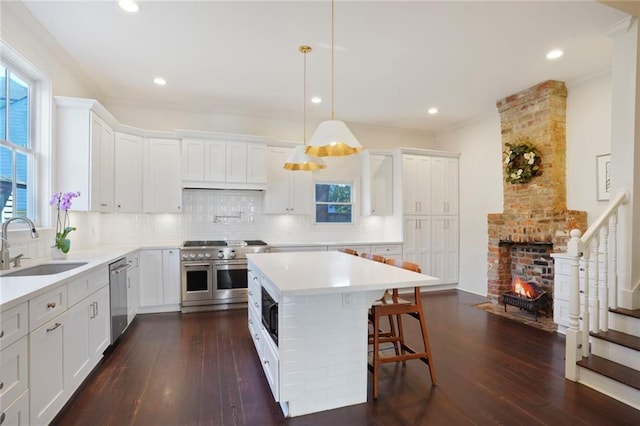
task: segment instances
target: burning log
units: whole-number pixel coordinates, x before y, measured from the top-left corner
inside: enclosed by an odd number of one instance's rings
[[[505,311],[507,311],[507,305],[512,305],[528,311],[534,314],[536,322],[539,309],[540,310],[544,310],[547,317],[549,316],[549,309],[550,305],[549,298],[545,291],[539,289],[536,283],[523,281],[517,275],[512,284],[512,291],[503,294],[503,300]]]

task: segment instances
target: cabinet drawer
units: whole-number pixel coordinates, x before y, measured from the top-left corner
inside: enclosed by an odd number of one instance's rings
[[[68,290],[68,306],[71,307],[88,296],[109,283],[109,278],[108,267],[105,266],[97,269],[76,279],[75,279],[67,284]]]
[[[67,286],[64,285],[57,288],[35,298],[29,301],[29,321],[30,331],[35,330],[48,321],[63,312],[67,310]]]
[[[0,414],[3,418],[2,425],[19,426],[26,426],[30,425],[29,406],[29,391],[24,391],[21,396],[8,406],[2,409],[2,413]]]
[[[28,338],[25,336],[15,343],[0,351],[0,411],[3,410],[22,394],[28,388]]]
[[[253,307],[255,307],[259,312],[261,309],[261,293],[260,276],[254,275],[252,271],[248,271],[248,304]]]
[[[265,330],[260,336],[265,339],[263,343],[262,354],[261,360],[263,368],[274,397],[275,401],[279,401],[279,360],[278,355],[271,342],[265,341],[270,338],[267,335]]]
[[[28,303],[25,302],[19,305],[1,312],[0,313],[0,351],[27,334],[29,328],[28,319]]]
[[[249,323],[248,327],[249,331],[258,355],[258,359],[262,360],[263,345],[261,328],[260,323],[255,320],[251,315],[251,309],[250,312]]]
[[[402,245],[373,245],[371,248],[373,254],[379,255],[385,257],[398,256],[402,257]]]

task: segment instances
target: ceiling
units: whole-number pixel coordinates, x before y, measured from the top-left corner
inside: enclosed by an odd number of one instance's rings
[[[592,1],[469,1],[335,1],[335,115],[338,120],[436,133],[493,111],[497,100],[548,79],[562,80],[570,84],[610,70],[612,42],[604,31],[627,15]],[[308,104],[307,116],[327,120],[331,113],[331,3],[327,1],[142,1],[139,13],[129,14],[119,8],[116,1],[26,1],[25,6],[98,86],[104,102],[125,102],[283,118],[301,119],[303,96],[303,57],[297,47],[305,43],[314,49],[307,57],[307,94],[323,97],[321,105]],[[551,48],[562,48],[566,54],[553,62],[544,57]],[[164,77],[169,83],[161,88],[151,82],[156,75]],[[430,117],[425,111],[433,105],[441,111]]]

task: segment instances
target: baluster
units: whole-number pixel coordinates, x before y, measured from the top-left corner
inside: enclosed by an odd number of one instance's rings
[[[571,282],[569,302],[569,325],[566,334],[565,378],[574,381],[578,381],[578,371],[576,363],[580,358],[580,332],[579,328],[580,306],[580,299],[579,264],[584,248],[582,243],[580,230],[575,229],[570,232],[570,239],[568,243],[568,255],[570,256],[571,272]]]
[[[601,230],[595,236],[592,242],[593,249],[595,253],[593,280],[594,280],[593,288],[594,292],[593,297],[593,326],[588,328],[588,330],[592,330],[599,333],[600,321],[600,277],[599,273],[600,253],[600,236]]]
[[[604,284],[601,291],[602,295],[601,297],[602,301],[601,305],[602,309],[602,322],[600,330],[604,332],[608,331],[608,318],[609,296],[610,289],[609,288],[609,282],[608,265],[610,260],[609,255],[609,233],[610,219],[603,228],[603,239],[602,243],[603,247],[603,265],[602,280]]]
[[[584,286],[583,285],[582,320],[581,351],[583,357],[587,357],[589,353],[588,343],[589,339],[590,318],[589,305],[590,279],[590,267],[589,263],[590,257],[590,253],[592,249],[591,242],[585,249],[583,253]]]
[[[618,286],[617,263],[617,235],[618,213],[617,209],[613,215],[612,214],[611,221],[611,268],[612,286],[613,288],[611,293],[612,299],[610,303],[610,307],[617,308],[618,306]]]

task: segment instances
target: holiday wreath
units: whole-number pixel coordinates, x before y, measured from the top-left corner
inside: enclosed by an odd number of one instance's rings
[[[515,144],[505,143],[505,155],[504,160],[506,176],[506,182],[514,184],[522,184],[527,183],[535,176],[539,176],[542,172],[540,168],[541,157],[537,150],[528,140],[522,139],[518,139]]]

